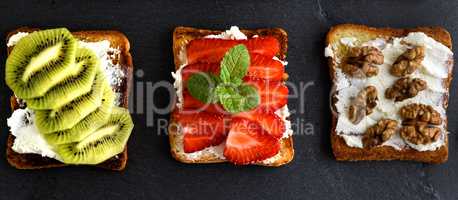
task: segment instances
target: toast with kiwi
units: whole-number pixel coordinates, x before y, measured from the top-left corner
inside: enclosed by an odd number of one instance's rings
[[[175,114],[171,114],[168,132],[172,156],[177,160],[184,163],[202,164],[211,163],[217,163],[228,162],[228,160],[215,152],[222,150],[217,150],[222,145],[210,147],[214,150],[205,149],[198,151],[191,159],[184,150],[183,139],[183,134],[179,132],[178,120]],[[183,60],[184,55],[182,55],[183,49],[186,49],[189,43],[194,40],[203,38],[210,35],[217,35],[225,32],[221,30],[214,30],[200,29],[188,27],[176,27],[173,33],[173,51],[175,67],[175,70],[179,70],[181,66],[187,64],[187,61]],[[282,28],[273,28],[269,29],[265,29],[239,30],[248,38],[260,37],[258,38],[269,37],[274,38],[278,41],[279,45],[278,53],[274,55],[280,60],[284,61],[286,59],[287,51],[287,34]],[[243,164],[252,164],[265,166],[276,167],[289,163],[294,158],[293,139],[291,135],[290,136],[279,139],[279,153],[269,158],[269,162],[257,161]],[[288,75],[284,73],[280,77],[280,82],[286,81]],[[176,106],[174,109],[174,113],[179,111],[181,109]]]
[[[39,66],[44,63],[47,57],[53,57],[53,53],[60,51],[60,57],[66,57],[51,64],[47,63],[48,68],[26,70],[33,67],[26,66],[24,74],[29,73],[29,80],[42,81],[40,89],[28,88],[29,83],[24,86],[16,86],[20,79],[7,75],[7,83],[12,88],[25,88],[23,92],[19,89],[13,89],[15,95],[11,96],[10,103],[12,111],[25,108],[34,110],[36,126],[47,142],[53,145],[53,149],[61,156],[61,161],[32,153],[18,153],[12,149],[16,138],[10,133],[8,137],[6,154],[8,162],[17,169],[39,169],[61,167],[72,165],[89,165],[116,171],[124,170],[128,159],[127,148],[127,141],[133,126],[132,121],[127,110],[133,67],[129,41],[125,35],[117,31],[81,31],[69,33],[76,41],[66,39],[66,32],[60,32],[55,36],[56,40],[61,40],[59,48],[42,48],[45,55],[29,62]],[[91,43],[103,41],[108,41],[110,48],[116,48],[118,53],[107,57],[111,62],[119,67],[123,75],[116,85],[109,85],[102,69],[94,68],[94,66],[101,66],[98,55],[84,47],[67,45],[71,42],[81,42]],[[11,58],[6,62],[9,66],[21,66],[20,54],[33,55],[34,47],[38,46],[37,49],[55,41],[49,35],[41,34],[46,39],[27,38],[28,42],[35,46],[29,45],[30,50],[14,49],[18,44],[8,45],[8,55],[14,55],[19,58]],[[66,65],[65,62],[74,62],[79,68],[71,77],[60,72],[56,65]],[[23,27],[7,33],[7,42],[18,33],[36,33],[40,29]],[[60,82],[48,87],[49,82],[43,81],[48,75],[40,75],[40,70],[46,70],[51,79],[60,79]],[[101,148],[105,145],[113,145],[109,153]],[[114,155],[109,158],[94,156],[97,152],[104,155]],[[72,51],[76,52],[73,57],[66,58]],[[62,117],[54,117],[53,113],[62,114]],[[39,45],[33,41],[42,41]],[[18,67],[14,70],[22,70]]]
[[[440,100],[434,108],[436,110],[444,110],[443,115],[438,120],[443,128],[436,132],[442,135],[442,143],[437,148],[419,151],[415,147],[423,145],[420,140],[419,144],[401,146],[402,141],[408,143],[419,142],[411,138],[427,138],[423,142],[437,139],[418,128],[423,126],[418,123],[428,123],[427,127],[435,127],[429,122],[418,118],[424,111],[417,105],[434,96],[432,95],[420,98],[422,92],[429,91],[432,86],[426,79],[426,89],[422,87],[420,92],[394,100],[400,109],[391,116],[383,116],[387,118],[400,116],[397,127],[392,129],[399,133],[398,144],[389,142],[394,136],[387,134],[389,139],[378,138],[370,140],[370,133],[367,129],[363,137],[362,146],[358,147],[351,139],[347,140],[336,130],[339,118],[344,116],[344,112],[338,112],[337,105],[340,100],[337,95],[344,90],[339,89],[339,77],[344,71],[345,77],[349,76],[344,69],[354,56],[353,49],[366,47],[367,51],[378,52],[370,55],[383,55],[382,60],[374,66],[378,66],[378,74],[383,74],[383,67],[390,67],[389,75],[380,79],[388,80],[392,76],[397,75],[394,67],[401,66],[399,60],[406,59],[406,54],[419,50],[418,57],[424,60],[438,47],[452,55],[452,41],[450,35],[445,29],[438,27],[421,27],[409,29],[375,28],[362,25],[348,24],[343,24],[332,27],[326,37],[326,48],[325,55],[328,59],[331,79],[334,85],[331,94],[332,124],[330,133],[333,153],[337,160],[342,161],[377,160],[406,160],[430,163],[442,163],[448,160],[448,143],[447,118],[445,111],[448,105],[448,98],[452,76],[453,56],[449,56],[444,63],[443,77],[439,80],[444,91],[438,96]],[[420,65],[399,80],[414,76],[421,79],[419,70],[428,71],[434,71],[436,66],[443,66],[430,62],[425,62],[421,60]],[[377,88],[378,96],[376,107],[383,103],[382,98],[390,98],[388,88],[395,88],[389,84],[386,89]],[[418,107],[415,120],[405,115],[409,105]],[[390,52],[388,48],[392,48],[396,57],[384,52]],[[415,35],[418,38],[428,38],[423,41],[412,39]],[[414,66],[411,59],[405,66]],[[381,128],[380,123],[381,119],[377,124],[371,127]],[[406,95],[407,90],[401,91],[398,95]],[[397,38],[407,38],[396,44]],[[407,127],[417,127],[411,133]],[[406,101],[411,101],[413,104],[401,104]],[[426,68],[426,65],[434,65],[430,68]],[[366,72],[366,78],[370,79]],[[421,44],[425,41],[430,43]],[[368,114],[369,118],[374,115]],[[423,143],[428,145],[433,143]],[[374,141],[377,145],[373,145]]]

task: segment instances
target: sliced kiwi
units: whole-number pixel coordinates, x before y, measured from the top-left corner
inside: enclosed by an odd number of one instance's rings
[[[80,141],[96,130],[103,125],[106,124],[112,111],[114,104],[115,96],[110,86],[106,83],[103,94],[102,105],[83,119],[73,127],[69,129],[55,132],[43,135],[47,142],[53,146],[68,143],[76,142]]]
[[[41,134],[45,134],[62,130],[70,129],[74,126],[85,117],[98,108],[102,103],[101,99],[103,95],[104,85],[107,81],[101,69],[98,69],[90,92],[82,95],[70,102],[56,109],[48,110],[36,110],[35,113],[36,121],[36,125]]]
[[[60,82],[66,77],[73,66],[77,46],[77,42],[69,31],[64,28],[59,28],[33,32],[19,41],[15,46],[7,59],[6,64],[5,77],[7,85],[12,89],[16,96],[22,99],[28,99],[42,96],[51,88]]]
[[[72,143],[60,145],[55,149],[64,163],[71,164],[98,164],[120,153],[124,150],[126,144],[133,128],[133,122],[127,109],[118,107],[114,107],[111,115],[107,123],[88,136],[78,143]]]
[[[75,99],[80,96],[90,91],[93,83],[97,68],[100,68],[99,64],[99,60],[92,50],[84,48],[79,48],[76,53],[75,62],[74,66],[72,70],[67,77],[49,90],[44,96],[36,98],[30,99],[26,99],[27,104],[28,108],[37,110],[50,109],[55,109],[64,105]]]

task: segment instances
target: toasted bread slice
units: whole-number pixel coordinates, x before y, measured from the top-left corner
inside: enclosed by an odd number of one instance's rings
[[[401,150],[396,150],[392,147],[388,146],[380,146],[372,148],[353,148],[348,146],[343,138],[336,133],[337,115],[332,115],[331,138],[331,142],[334,155],[337,160],[344,161],[373,160],[407,160],[430,163],[442,163],[448,160],[448,136],[446,136],[444,145],[434,151],[419,151],[409,148],[405,148]],[[438,27],[421,27],[410,29],[375,28],[360,25],[347,24],[343,24],[332,27],[328,33],[326,39],[326,46],[337,42],[344,37],[354,37],[363,42],[379,38],[389,39],[395,37],[402,37],[411,32],[422,32],[451,49],[452,43],[450,35],[445,29]],[[330,76],[333,81],[335,77],[336,61],[329,57],[328,62],[330,70]],[[452,77],[450,72],[444,84],[448,92]],[[338,57],[344,56],[346,52],[343,48],[337,48]],[[444,97],[444,109],[448,106],[448,93]],[[334,96],[332,104],[334,107],[336,100]],[[447,119],[443,119],[446,126],[447,128]],[[453,60],[451,62],[453,66]]]
[[[110,41],[110,46],[114,48],[118,48],[120,52],[119,57],[113,58],[113,63],[119,63],[125,75],[120,86],[112,89],[122,94],[120,106],[127,108],[128,106],[128,99],[133,71],[132,58],[129,51],[130,47],[129,41],[125,35],[117,31],[113,31],[83,31],[73,32],[73,35],[81,41],[92,42],[106,40]],[[12,150],[15,137],[9,133],[7,144],[7,149],[6,153],[8,162],[14,167],[18,169],[38,169],[60,167],[68,166],[67,165],[54,159],[43,157],[37,154],[20,154]],[[111,170],[120,171],[124,169],[128,159],[127,144],[124,151],[116,156],[95,166]],[[10,37],[19,32],[32,32],[40,29],[23,27],[13,31],[7,34],[7,42]],[[13,95],[11,98],[11,109],[14,110],[19,108],[17,101]],[[14,47],[8,47],[8,52],[9,54]]]
[[[169,129],[168,133],[172,156],[177,160],[184,163],[216,163],[227,162],[226,160],[219,157],[214,153],[207,151],[201,151],[197,158],[190,159],[183,150],[182,143],[182,139],[176,129],[176,118],[175,120],[171,114]],[[173,37],[173,48],[175,67],[176,71],[184,63],[180,58],[180,50],[187,47],[186,46],[191,40],[204,37],[208,35],[219,34],[223,31],[199,29],[187,27],[178,27],[174,30]],[[280,51],[277,57],[282,60],[285,60],[287,53],[287,34],[283,29],[277,28],[271,29],[241,30],[248,38],[250,38],[255,35],[262,36],[271,36],[277,38],[280,44]],[[289,163],[294,158],[293,140],[292,136],[281,140],[281,148],[279,154],[269,162],[258,162],[257,165],[276,167]]]

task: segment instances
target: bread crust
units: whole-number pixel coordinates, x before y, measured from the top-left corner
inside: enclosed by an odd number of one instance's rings
[[[92,30],[90,31],[84,31],[72,32],[73,35],[80,40],[88,42],[95,42],[103,40],[107,40],[110,41],[110,45],[119,49],[120,51],[120,56],[114,59],[112,62],[120,64],[125,75],[121,85],[114,89],[118,92],[122,92],[122,99],[119,105],[128,109],[128,100],[132,80],[133,68],[132,58],[130,52],[130,44],[126,36],[122,33],[118,31],[108,30]],[[13,147],[15,137],[9,133],[8,137],[6,154],[9,164],[18,169],[42,169],[69,166],[59,161],[36,154],[20,154],[12,150],[12,145]],[[94,166],[101,168],[117,171],[125,169],[127,163],[128,157],[127,144],[124,151],[114,157],[109,159],[106,161]],[[22,27],[8,33],[6,40],[7,42],[11,36],[19,32],[31,32],[40,30],[36,28]],[[12,110],[19,108],[16,98],[13,95],[10,99],[10,105]],[[8,55],[14,47],[8,47]]]
[[[342,161],[376,160],[408,160],[429,163],[442,163],[447,161],[448,157],[448,135],[446,135],[445,144],[435,151],[425,151],[421,152],[410,148],[406,148],[401,150],[397,150],[389,146],[380,146],[373,148],[357,148],[349,147],[341,136],[338,136],[335,130],[337,123],[337,117],[334,113],[332,116],[331,137],[331,142],[333,153],[337,160]],[[383,38],[402,37],[411,32],[422,32],[451,49],[452,49],[452,43],[450,34],[444,29],[440,27],[421,27],[410,29],[376,28],[361,25],[349,24],[341,24],[331,28],[326,37],[326,46],[338,41],[342,37],[349,37],[363,38],[364,41],[379,38]],[[335,80],[335,67],[336,67],[332,58],[328,58],[328,62],[331,80]],[[449,77],[445,80],[444,84],[448,90],[452,79],[452,73],[449,73]],[[448,104],[448,91],[444,98],[444,108],[447,108]],[[336,100],[334,95],[332,100],[332,105],[335,105]],[[444,123],[447,125],[447,119],[444,119]],[[451,64],[453,67],[453,60],[451,60]]]
[[[184,64],[180,58],[180,52],[191,40],[204,37],[208,35],[219,34],[224,31],[218,30],[199,29],[188,27],[176,27],[173,33],[173,52],[174,56],[175,70],[179,69],[180,66]],[[185,163],[194,163],[203,164],[227,162],[227,160],[219,158],[213,154],[203,154],[197,159],[189,159],[181,152],[179,152],[178,144],[180,139],[179,134],[176,128],[177,121],[171,116],[169,123],[168,133],[172,156],[178,161]],[[277,57],[282,60],[286,60],[288,39],[287,38],[287,32],[280,28],[273,28],[269,29],[241,30],[248,38],[250,38],[255,35],[262,36],[271,36],[276,38],[280,44],[280,50]],[[272,167],[277,167],[291,162],[294,156],[293,140],[292,136],[281,140],[279,156],[274,162],[266,163],[258,162],[253,164]]]

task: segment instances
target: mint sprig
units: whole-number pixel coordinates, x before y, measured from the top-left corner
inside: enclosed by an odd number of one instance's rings
[[[259,96],[256,88],[250,85],[244,84],[238,86],[232,85],[219,85],[215,91],[219,99],[225,110],[232,113],[236,113],[245,111],[250,110],[256,107],[259,103]]]
[[[250,57],[247,48],[241,44],[233,47],[226,53],[221,62],[221,68],[219,77],[209,73],[198,72],[192,75],[187,82],[187,87],[191,95],[195,98],[205,103],[221,103],[226,111],[233,113],[236,113],[250,110],[258,106],[260,102],[259,94],[255,87],[243,83],[243,79],[247,73],[250,62]]]

